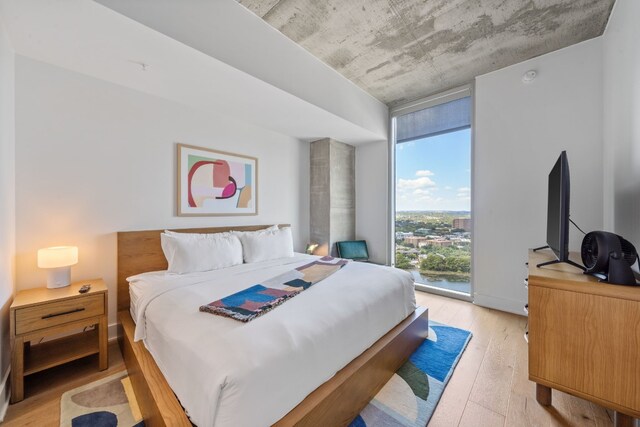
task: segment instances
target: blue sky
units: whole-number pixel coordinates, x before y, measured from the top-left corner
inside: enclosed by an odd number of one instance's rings
[[[398,144],[396,150],[396,211],[421,210],[470,210],[470,129],[463,130],[414,141]]]

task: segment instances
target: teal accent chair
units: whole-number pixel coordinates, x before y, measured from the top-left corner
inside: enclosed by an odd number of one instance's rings
[[[349,259],[357,261],[369,261],[369,256],[366,241],[362,240],[358,240],[354,241],[346,241],[336,242],[336,247],[338,255],[341,258]]]

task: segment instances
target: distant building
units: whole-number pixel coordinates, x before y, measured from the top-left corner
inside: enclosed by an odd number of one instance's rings
[[[471,229],[471,219],[469,218],[457,218],[453,219],[453,228],[456,229],[462,229],[466,231],[470,231]]]
[[[413,236],[413,233],[411,232],[396,232],[396,239],[404,239],[404,238]]]
[[[431,232],[433,230],[426,228],[420,228],[416,230],[415,231],[415,235],[425,236]]]
[[[427,237],[417,236],[409,236],[404,238],[403,243],[412,245],[417,248],[421,248],[427,246],[431,246],[444,247],[453,246],[454,242],[440,237],[434,236]]]
[[[419,246],[427,246],[429,245],[441,247],[448,247],[453,245],[453,242],[449,240],[441,239],[432,239],[428,240]]]
[[[451,238],[451,241],[458,244],[465,245],[469,245],[471,242],[472,241],[468,238],[460,237],[453,237],[455,238]]]
[[[414,247],[419,247],[421,242],[425,242],[429,239],[427,237],[417,236],[405,236],[403,242],[406,244],[410,244],[416,246]]]

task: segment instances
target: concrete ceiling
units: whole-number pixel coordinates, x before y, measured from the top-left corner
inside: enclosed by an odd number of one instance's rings
[[[474,77],[601,35],[604,30],[615,0],[317,0],[236,0],[262,19],[378,99],[392,106],[471,82]]]

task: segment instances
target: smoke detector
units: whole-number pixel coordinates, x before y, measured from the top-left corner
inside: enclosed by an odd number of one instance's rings
[[[535,70],[528,70],[522,77],[523,84],[524,83],[531,83],[537,76],[537,71]]]

